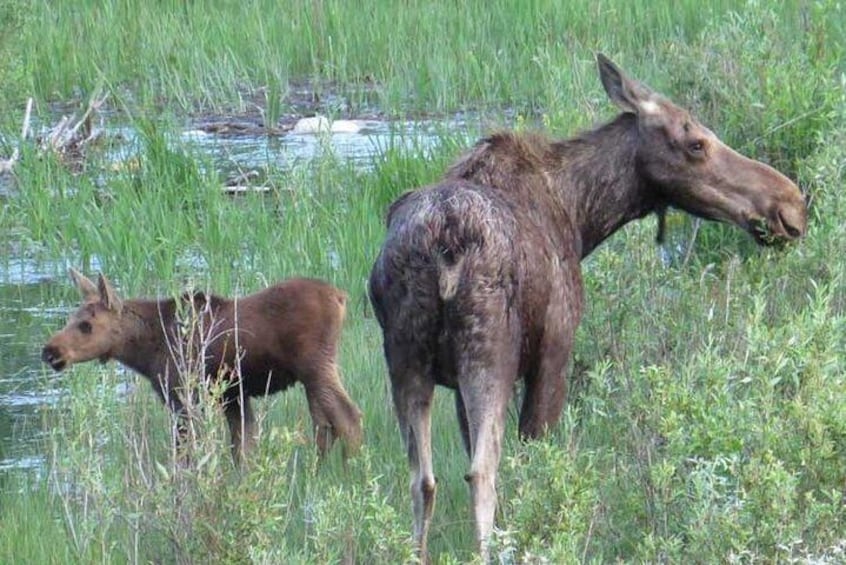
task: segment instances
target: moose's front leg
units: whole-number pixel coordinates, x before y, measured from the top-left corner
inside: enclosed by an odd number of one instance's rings
[[[191,424],[189,411],[173,384],[164,376],[157,379],[151,379],[151,383],[155,391],[163,403],[167,406],[171,419],[171,445],[179,460],[186,463],[190,458],[187,452],[187,448],[191,435]]]
[[[232,456],[236,465],[243,464],[245,454],[255,445],[255,421],[251,406],[249,396],[238,397],[225,402],[224,409],[230,433]]]

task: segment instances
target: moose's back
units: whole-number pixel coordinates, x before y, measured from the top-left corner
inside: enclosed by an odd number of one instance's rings
[[[322,281],[298,278],[285,281],[239,299],[229,299],[216,296],[194,295],[194,305],[200,312],[208,303],[204,323],[209,336],[206,348],[206,371],[213,375],[223,366],[240,368],[246,395],[255,396],[283,390],[305,375],[316,372],[323,366],[334,362],[346,309],[346,293]]]

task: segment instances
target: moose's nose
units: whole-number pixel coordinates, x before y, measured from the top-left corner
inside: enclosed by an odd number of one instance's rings
[[[66,363],[62,357],[61,353],[57,347],[51,345],[47,345],[42,349],[42,353],[41,357],[43,361],[52,367],[55,371],[60,371],[65,367]]]
[[[807,227],[807,213],[804,201],[800,203],[781,206],[776,215],[778,220],[777,224],[782,228],[781,230],[786,238],[797,239],[805,234]]]

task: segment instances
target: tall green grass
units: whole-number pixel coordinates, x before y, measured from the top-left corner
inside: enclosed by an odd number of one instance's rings
[[[371,108],[373,103],[386,112],[455,110],[470,107],[544,108],[559,101],[566,106],[583,94],[584,77],[560,70],[589,65],[593,50],[627,54],[644,68],[648,79],[662,75],[668,43],[693,41],[713,21],[723,22],[729,10],[755,13],[766,9],[776,12],[774,32],[786,37],[793,33],[816,34],[808,39],[814,49],[828,49],[824,39],[832,29],[843,30],[830,16],[836,2],[786,2],[770,7],[761,3],[713,2],[620,2],[615,0],[562,2],[548,0],[476,2],[350,2],[327,0],[318,2],[253,0],[248,2],[148,3],[120,0],[68,4],[49,2],[22,3],[4,0],[18,25],[14,27],[16,52],[25,53],[16,83],[21,100],[31,94],[42,100],[63,100],[89,95],[104,84],[134,101],[155,104],[165,101],[187,110],[254,110],[255,102],[275,116],[279,101],[293,85],[312,80],[318,95],[327,89],[338,91],[351,107],[335,108],[345,113]]]
[[[144,109],[165,99],[184,108],[226,108],[267,83],[283,88],[292,79],[332,80],[355,101],[362,84],[377,84],[376,100],[390,113],[484,105],[516,107],[518,128],[539,117],[552,132],[566,134],[610,114],[590,61],[593,49],[606,49],[638,76],[684,102],[732,144],[791,173],[812,198],[808,238],[784,251],[758,249],[734,228],[706,223],[692,241],[690,224],[679,215],[671,217],[670,243],[692,251],[666,264],[654,246],[651,220],[629,226],[584,263],[588,307],[576,344],[571,398],[560,426],[544,441],[521,445],[516,439],[516,407],[510,408],[495,547],[503,562],[797,562],[841,558],[844,545],[843,471],[846,460],[846,268],[835,251],[844,248],[846,109],[843,20],[834,1],[772,7],[757,2],[695,10],[693,4],[595,3],[557,7],[541,3],[386,4],[367,9],[343,3],[238,4],[157,6],[120,2],[77,4],[35,3],[29,11],[11,2],[18,42],[0,39],[0,46],[28,66],[2,92],[7,101],[33,92],[42,99],[84,95],[103,84]],[[409,557],[411,517],[406,459],[391,411],[379,331],[367,308],[364,282],[383,235],[384,210],[400,192],[435,180],[461,148],[450,138],[428,155],[399,143],[374,159],[373,170],[361,171],[331,156],[269,173],[270,194],[224,195],[209,159],[177,141],[172,121],[144,118],[127,103],[138,136],[138,166],[113,170],[105,155],[93,150],[81,174],[25,147],[13,192],[3,200],[0,230],[16,237],[19,248],[42,260],[101,266],[124,294],[172,294],[189,284],[240,294],[291,274],[321,276],[348,290],[352,298],[340,356],[346,385],[364,412],[366,437],[362,455],[345,466],[337,453],[318,466],[304,396],[296,389],[260,403],[262,438],[249,468],[239,473],[230,464],[221,415],[209,410],[197,448],[204,455],[179,468],[170,451],[168,416],[144,383],[122,396],[120,383],[138,380],[112,367],[80,366],[60,377],[70,392],[47,417],[50,480],[35,483],[7,476],[0,499],[0,562],[403,562]],[[438,499],[430,542],[438,563],[472,559],[473,534],[464,475],[467,467],[449,393],[436,393],[434,433]],[[70,284],[57,299],[70,306],[78,299]]]

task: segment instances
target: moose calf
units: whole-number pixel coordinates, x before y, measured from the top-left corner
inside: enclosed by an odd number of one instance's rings
[[[82,292],[83,302],[61,331],[52,336],[42,350],[42,359],[58,372],[75,363],[98,359],[102,362],[114,359],[146,377],[167,406],[180,416],[185,416],[185,358],[197,357],[205,379],[225,379],[229,382],[222,399],[232,442],[233,456],[237,462],[254,441],[254,420],[249,401],[250,397],[274,393],[300,381],[304,385],[320,455],[325,455],[337,435],[343,440],[345,456],[355,452],[362,440],[361,414],[344,389],[336,363],[337,346],[346,309],[346,293],[326,283],[310,279],[290,279],[243,298],[229,299],[197,292],[184,294],[180,299],[141,299],[121,300],[107,279],[101,274],[96,284],[72,268],[70,276]]]

